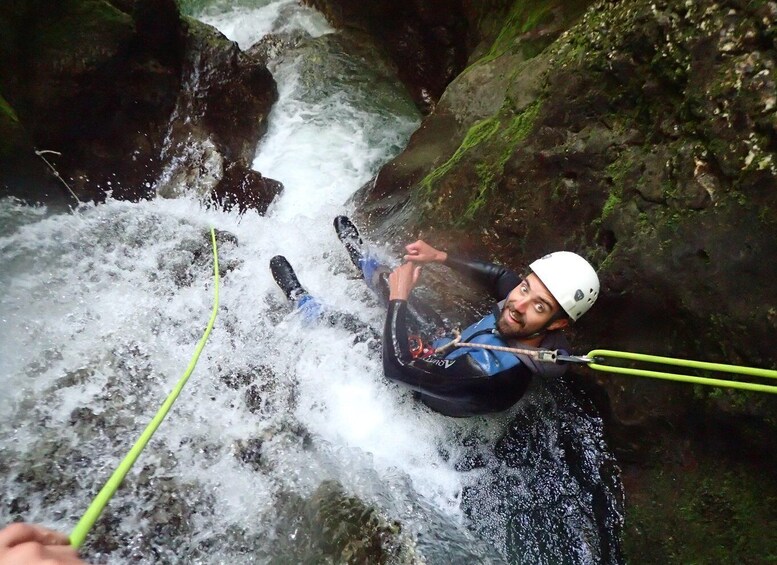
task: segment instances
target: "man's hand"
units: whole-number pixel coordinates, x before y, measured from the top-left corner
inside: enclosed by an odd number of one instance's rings
[[[33,524],[21,523],[13,523],[0,530],[0,565],[87,565],[78,556],[76,550],[70,546],[69,541],[66,535]]]
[[[442,263],[447,260],[447,253],[436,249],[422,240],[419,240],[406,246],[407,253],[404,257],[404,261],[410,261],[418,263],[435,262]]]
[[[408,300],[410,294],[412,290],[416,285],[419,279],[421,271],[421,266],[409,262],[401,265],[391,272],[388,279],[389,285],[389,300]]]

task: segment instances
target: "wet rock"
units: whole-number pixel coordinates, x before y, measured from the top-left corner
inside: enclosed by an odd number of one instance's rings
[[[263,404],[263,400],[261,390],[257,385],[251,385],[246,390],[244,396],[244,400],[247,408],[250,412],[255,414],[261,411]]]
[[[468,54],[468,22],[458,2],[417,2],[412,4],[391,2],[372,2],[366,3],[353,0],[306,0],[306,3],[321,11],[335,27],[356,29],[365,32],[376,40],[390,55],[397,67],[400,78],[408,87],[419,108],[429,110],[436,102],[447,84],[464,68]]]
[[[94,369],[89,367],[84,367],[68,372],[66,375],[56,381],[55,386],[56,389],[66,388],[86,383],[94,374]]]
[[[9,513],[14,516],[14,520],[22,520],[24,515],[29,512],[30,508],[30,504],[29,502],[18,497],[16,497],[10,501],[8,508]]]
[[[514,103],[513,111],[521,111],[534,102],[544,87],[548,61],[535,56],[577,18],[585,3],[559,7],[550,2],[540,10],[553,6],[552,12],[542,19],[523,13],[517,4],[509,20],[499,19],[500,3],[491,3],[485,13],[478,13],[486,7],[464,5],[471,26],[482,25],[491,17],[498,22],[496,31],[479,30],[487,36],[503,36],[504,40],[498,45],[489,45],[490,54],[475,62],[452,80],[441,96],[438,104],[413,135],[404,151],[381,169],[375,181],[364,188],[355,198],[367,212],[391,215],[406,203],[411,189],[436,168],[446,166],[459,149],[468,147],[470,130],[476,123],[492,116],[508,102]],[[543,42],[530,49],[525,49],[528,34],[533,31],[542,32]],[[526,21],[532,21],[534,26],[527,30]],[[449,197],[443,196],[437,200],[442,204]],[[558,83],[565,84],[570,81],[568,77]]]
[[[309,38],[309,35],[301,31],[283,34],[272,33],[266,35],[259,41],[246,50],[246,55],[254,58],[265,65],[281,56],[288,51],[298,46],[304,40]]]
[[[212,277],[213,267],[213,250],[210,230],[204,230],[200,238],[182,239],[175,248],[159,255],[157,259],[157,273],[168,273],[177,288],[189,286],[194,282],[197,275],[207,271]],[[237,245],[238,241],[235,235],[222,230],[215,230],[217,250],[219,255],[219,276],[223,278],[230,272],[240,265],[239,261],[229,258],[230,247]]]
[[[283,493],[278,500],[280,535],[274,553],[286,559],[297,559],[306,562],[363,563],[397,563],[406,564],[418,562],[413,554],[411,543],[402,533],[401,524],[387,519],[376,510],[355,496],[349,496],[338,482],[325,480],[309,497],[303,498],[291,493]]]
[[[230,163],[224,170],[223,175],[211,192],[212,202],[221,208],[228,211],[234,209],[241,213],[251,209],[263,215],[271,203],[283,191],[283,186],[280,182],[264,177],[258,172],[237,163]]]
[[[266,118],[277,96],[275,82],[264,64],[244,55],[234,43],[229,42],[216,30],[193,19],[187,19],[186,57],[182,68],[188,82],[180,92],[172,119],[165,154],[165,169],[156,187],[159,195],[173,197],[191,191],[227,209],[235,207],[242,212],[250,208],[263,213],[283,186],[249,168],[256,145],[267,128]]]
[[[246,440],[238,440],[234,446],[235,457],[240,461],[256,471],[260,471],[261,467],[262,451],[263,440],[258,438],[250,438]]]
[[[249,371],[251,372],[232,373],[220,377],[220,380],[230,389],[236,390],[251,384],[256,378],[254,371]]]
[[[203,194],[217,185],[228,165],[235,162],[247,169],[257,142],[266,129],[266,116],[277,95],[272,78],[264,65],[241,55],[238,47],[204,24],[180,18],[175,0],[156,2],[143,0],[108,3],[83,0],[63,4],[44,0],[6,6],[0,14],[5,36],[11,38],[0,46],[0,62],[5,70],[0,80],[0,91],[30,141],[13,144],[13,162],[29,163],[24,167],[4,168],[0,184],[21,184],[42,166],[27,155],[31,146],[60,152],[47,158],[80,199],[101,201],[109,191],[114,198],[136,199],[153,196],[158,187],[163,193],[170,178],[182,182],[192,180],[176,174],[177,168],[206,169]],[[2,120],[3,139],[18,140],[19,127],[11,120]],[[207,173],[215,177],[207,182]]]

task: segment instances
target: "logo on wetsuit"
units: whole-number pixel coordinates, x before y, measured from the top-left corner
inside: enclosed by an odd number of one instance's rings
[[[454,362],[455,364],[455,360],[441,359],[427,358],[426,361],[445,368],[449,368]]]

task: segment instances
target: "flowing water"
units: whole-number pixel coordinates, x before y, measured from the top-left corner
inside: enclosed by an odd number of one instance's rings
[[[620,488],[613,459],[602,440],[601,421],[561,384],[536,384],[513,411],[493,417],[454,421],[418,406],[406,390],[383,379],[379,345],[384,312],[354,271],[331,226],[333,216],[349,212],[346,200],[404,145],[421,120],[403,90],[361,57],[351,56],[320,15],[290,0],[215,4],[200,16],[246,47],[270,31],[308,37],[271,64],[281,95],[270,117],[270,131],[257,149],[254,168],[285,184],[285,192],[263,218],[249,212],[241,216],[202,207],[194,197],[134,203],[112,201],[66,213],[0,199],[0,281],[5,292],[0,296],[0,522],[23,519],[69,531],[183,373],[210,314],[213,287],[208,227],[217,228],[222,271],[221,306],[215,327],[191,380],[86,541],[85,555],[93,561],[155,563],[586,563],[619,562]],[[270,275],[267,262],[278,253],[288,257],[304,285],[332,311],[342,314],[338,323],[309,323],[292,312]]]

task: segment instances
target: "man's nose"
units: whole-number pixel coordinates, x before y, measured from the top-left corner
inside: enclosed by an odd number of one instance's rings
[[[526,310],[529,303],[530,302],[529,297],[523,296],[516,301],[514,306],[517,311],[523,314]]]

